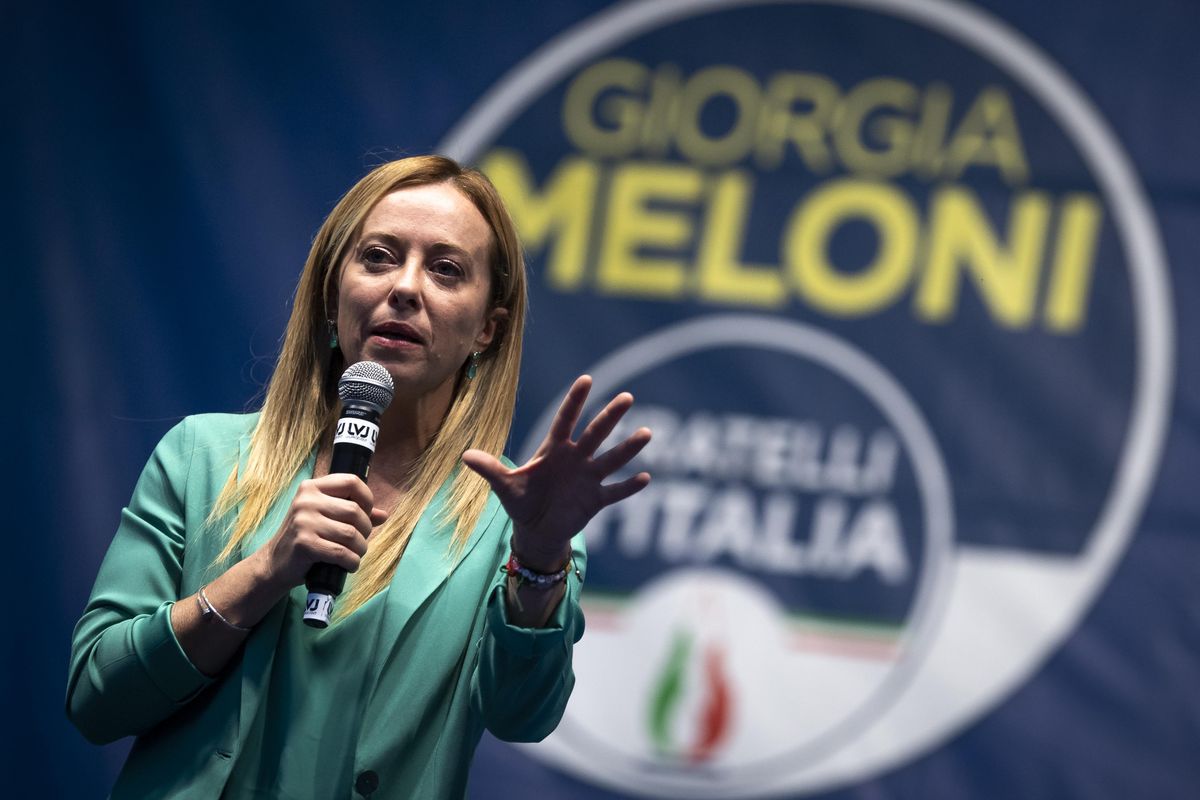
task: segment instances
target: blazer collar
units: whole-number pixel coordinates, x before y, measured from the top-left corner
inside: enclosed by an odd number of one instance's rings
[[[393,576],[392,585],[403,586],[403,591],[389,591],[389,596],[383,641],[393,641],[398,637],[413,615],[444,582],[459,564],[468,557],[499,510],[500,504],[495,495],[490,496],[477,524],[460,552],[451,546],[454,524],[443,516],[454,475],[452,474],[440,488],[418,521]]]

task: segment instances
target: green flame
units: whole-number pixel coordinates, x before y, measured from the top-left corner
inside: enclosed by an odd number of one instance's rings
[[[657,679],[650,707],[648,720],[651,738],[660,755],[671,755],[675,749],[671,747],[670,725],[671,719],[678,706],[683,694],[685,671],[692,647],[692,637],[686,630],[676,632],[669,656]]]

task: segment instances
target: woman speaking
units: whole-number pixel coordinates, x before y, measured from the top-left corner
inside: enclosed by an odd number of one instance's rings
[[[646,428],[601,452],[600,448],[633,401],[627,393],[613,399],[573,437],[591,385],[587,376],[574,381],[535,456],[519,468],[499,457],[509,432],[516,393],[526,301],[524,262],[513,225],[494,188],[482,174],[437,156],[389,162],[368,174],[341,199],[317,234],[298,286],[279,360],[258,414],[189,416],[158,444],[134,490],[74,636],[66,705],[69,718],[95,743],[138,737],[111,795],[115,798],[454,798],[464,796],[470,759],[485,727],[502,740],[534,741],[554,730],[573,687],[572,650],[585,624],[578,603],[585,560],[581,531],[595,512],[644,488],[646,473],[603,484],[650,441]],[[360,360],[382,365],[394,386],[394,398],[382,413],[368,478],[330,471],[339,412],[338,377]],[[305,626],[306,576],[319,563],[351,572],[326,629]]]

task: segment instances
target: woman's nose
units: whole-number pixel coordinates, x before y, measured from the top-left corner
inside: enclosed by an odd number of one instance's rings
[[[389,298],[394,304],[401,305],[419,306],[421,285],[424,275],[424,271],[419,261],[410,258],[400,269],[395,271]]]

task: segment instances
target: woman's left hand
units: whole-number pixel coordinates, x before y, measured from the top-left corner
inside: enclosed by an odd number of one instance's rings
[[[638,428],[628,438],[597,456],[596,452],[634,402],[629,392],[617,395],[589,423],[577,440],[570,438],[584,407],[593,380],[584,374],[570,387],[540,447],[528,462],[512,470],[490,454],[474,449],[463,452],[463,462],[487,480],[514,522],[513,548],[524,565],[536,572],[551,572],[561,568],[570,556],[570,541],[601,509],[635,494],[649,484],[650,476],[646,471],[607,486],[601,482],[628,463],[652,438],[649,428]]]

